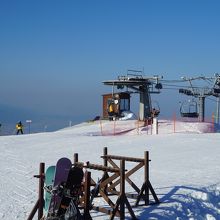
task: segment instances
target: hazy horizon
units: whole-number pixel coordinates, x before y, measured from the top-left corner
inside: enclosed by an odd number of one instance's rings
[[[20,115],[16,115],[19,109],[39,114],[85,120],[102,114],[102,94],[112,92],[111,87],[102,85],[102,81],[116,79],[120,75],[126,75],[128,69],[144,70],[145,76],[163,75],[164,79],[176,80],[183,76],[196,76],[200,75],[211,76],[220,70],[219,55],[220,46],[219,41],[220,31],[218,27],[220,17],[219,10],[220,2],[215,0],[211,2],[196,0],[177,1],[173,0],[143,1],[118,0],[106,1],[96,0],[92,1],[52,0],[45,1],[9,0],[0,2],[0,26],[1,30],[0,41],[0,71],[1,81],[0,92],[1,96],[0,106],[11,106],[16,109],[8,117],[20,120]],[[174,111],[179,111],[179,101],[189,99],[180,95],[177,90],[167,91],[163,89],[160,94],[154,97],[159,103],[164,115],[172,115]],[[207,109],[209,115],[214,111],[215,100]],[[133,109],[137,114],[137,105],[135,100]],[[4,120],[0,116],[0,121]]]

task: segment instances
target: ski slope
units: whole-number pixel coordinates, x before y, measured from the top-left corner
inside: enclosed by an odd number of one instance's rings
[[[103,151],[103,147],[108,147],[109,154],[137,157],[143,158],[144,151],[149,151],[151,160],[150,165],[150,180],[161,202],[159,205],[147,206],[141,206],[134,209],[136,215],[140,220],[151,219],[158,219],[181,220],[185,219],[196,220],[205,219],[209,220],[220,219],[220,162],[219,158],[220,152],[220,134],[216,133],[205,133],[211,131],[211,125],[203,123],[184,123],[182,122],[178,124],[178,132],[173,133],[173,124],[169,121],[160,121],[158,135],[151,135],[151,127],[143,127],[134,120],[113,122],[103,121],[84,123],[54,132],[26,135],[0,136],[0,219],[5,220],[11,220],[16,219],[23,220],[27,218],[37,199],[38,181],[33,175],[38,174],[39,162],[45,162],[46,167],[56,164],[57,160],[62,157],[67,157],[72,159],[74,153],[79,153],[79,161],[89,161],[92,163],[103,164],[101,157]],[[142,184],[143,176],[143,172],[139,172],[133,177],[135,182]],[[93,219],[108,219],[108,216],[98,213],[93,213]],[[101,177],[102,173],[98,172],[91,173],[94,178]],[[102,204],[102,200],[96,200],[97,203]],[[127,219],[131,219],[127,212]],[[127,186],[126,192],[131,189]]]

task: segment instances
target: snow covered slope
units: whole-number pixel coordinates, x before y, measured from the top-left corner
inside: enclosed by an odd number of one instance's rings
[[[161,129],[158,135],[150,135],[150,128],[142,127],[132,120],[130,121],[104,122],[84,123],[55,132],[15,136],[0,136],[0,219],[7,220],[17,219],[22,220],[26,219],[37,199],[38,181],[33,175],[38,174],[39,162],[45,162],[46,166],[53,165],[61,157],[73,158],[73,153],[79,153],[79,160],[94,163],[102,164],[101,154],[102,156],[103,147],[108,147],[110,154],[138,157],[143,157],[144,151],[148,150],[150,153],[150,180],[157,194],[161,201],[161,204],[147,207],[143,206],[134,209],[135,213],[139,219],[162,219],[176,220],[189,219],[193,220],[206,219],[210,220],[215,219],[220,219],[220,162],[219,158],[220,152],[220,134],[208,133],[202,133],[210,130],[210,125],[199,124],[195,126],[191,124],[191,134],[189,132],[187,124],[181,126],[186,128],[179,133],[173,133],[171,126],[169,131],[169,122],[160,123]],[[140,180],[143,179],[143,173],[141,171],[133,177],[136,182],[141,184]],[[108,219],[108,216],[93,213],[93,219]],[[101,177],[101,173],[94,172],[95,178]],[[119,133],[121,135],[111,135]],[[130,218],[127,212],[128,219]]]

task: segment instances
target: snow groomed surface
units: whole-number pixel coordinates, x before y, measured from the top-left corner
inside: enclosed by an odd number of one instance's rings
[[[134,210],[139,219],[167,219],[171,220],[194,219],[219,219],[220,213],[220,177],[219,173],[220,167],[219,157],[220,153],[220,134],[216,133],[205,133],[210,131],[211,126],[208,124],[190,124],[191,131],[188,130],[189,124],[181,125],[186,129],[176,133],[171,132],[172,122],[167,121],[160,124],[159,135],[151,135],[148,129],[140,126],[137,128],[134,120],[129,121],[116,121],[116,125],[118,130],[122,128],[132,128],[130,131],[120,135],[113,135],[112,128],[113,122],[102,122],[103,130],[110,135],[102,135],[100,128],[100,122],[90,123],[84,123],[55,132],[15,136],[0,136],[0,143],[0,219],[6,220],[19,219],[26,219],[37,199],[38,181],[32,175],[38,174],[39,162],[45,162],[46,166],[54,165],[58,159],[62,157],[73,158],[73,153],[79,153],[79,161],[87,161],[100,164],[103,162],[101,158],[103,147],[108,147],[109,153],[126,156],[142,157],[145,150],[150,151],[150,180],[156,192],[162,203],[158,205],[145,207],[139,207]],[[107,219],[109,218],[98,213],[93,213],[93,219]],[[133,177],[137,181],[144,176],[141,172]],[[101,173],[93,173],[97,179],[101,177]],[[102,204],[101,200],[96,202]]]

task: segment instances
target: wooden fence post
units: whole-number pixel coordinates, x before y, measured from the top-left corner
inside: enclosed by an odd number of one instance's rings
[[[145,191],[145,205],[149,205],[149,183],[148,185],[149,181],[149,153],[150,152],[146,151],[144,153],[144,180],[146,184]]]
[[[120,162],[120,199],[121,197],[120,202],[120,220],[124,220],[125,218],[125,161],[123,158]]]
[[[38,211],[38,220],[40,220],[43,216],[44,199],[44,186],[45,170],[45,165],[44,163],[40,163],[39,169],[39,173],[38,175],[34,175],[34,177],[39,178],[39,184],[38,195],[38,199],[29,216],[28,216],[27,220],[32,220],[37,211]]]
[[[108,161],[106,157],[104,157],[108,154],[108,150],[107,147],[104,147],[103,150],[103,157],[104,155],[103,160],[104,164],[102,165],[107,166],[108,165]]]
[[[43,217],[43,213],[44,199],[44,185],[45,169],[45,165],[44,163],[40,163],[39,174],[39,199],[38,197],[39,202],[38,215],[38,220],[39,220]]]
[[[91,172],[86,171],[85,173],[85,177],[84,192],[85,192],[84,195],[84,212],[83,219],[86,220],[92,219],[89,212],[91,204],[90,203],[90,192],[91,176]]]
[[[37,200],[37,201],[31,212],[28,217],[27,220],[32,220],[34,216],[38,209],[39,205],[39,200]]]
[[[78,153],[74,153],[74,164],[78,162]]]

